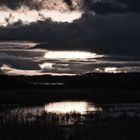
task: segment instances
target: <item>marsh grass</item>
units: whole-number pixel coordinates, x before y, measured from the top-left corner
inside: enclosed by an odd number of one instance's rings
[[[90,121],[84,122],[82,124],[64,125],[58,125],[59,119],[54,117],[56,117],[56,115],[55,114],[51,114],[51,118],[52,119],[48,120],[48,115],[49,114],[45,113],[40,116],[34,116],[34,120],[27,121],[24,117],[19,120],[17,115],[9,114],[9,117],[0,118],[0,140],[52,140],[102,140],[138,140],[140,137],[140,120],[135,118],[131,119],[123,118],[117,119],[113,119],[107,118],[104,120],[97,120],[95,121],[91,119],[93,116],[93,114],[89,114],[86,116],[88,120],[92,120]],[[66,116],[67,117],[71,117],[80,118],[80,114],[73,113]],[[64,119],[66,118],[61,118]]]

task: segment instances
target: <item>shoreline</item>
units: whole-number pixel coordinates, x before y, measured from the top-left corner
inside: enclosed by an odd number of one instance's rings
[[[100,73],[102,74],[96,73],[92,73],[94,74],[89,74],[81,76],[51,76],[47,75],[43,76],[14,76],[0,75],[0,104],[38,104],[43,103],[48,101],[67,100],[90,100],[96,102],[106,103],[115,102],[119,103],[120,102],[140,102],[140,73],[126,73],[112,74]],[[61,85],[43,85],[38,84],[34,85],[31,83],[38,83],[52,83],[56,82],[61,83],[65,83]]]

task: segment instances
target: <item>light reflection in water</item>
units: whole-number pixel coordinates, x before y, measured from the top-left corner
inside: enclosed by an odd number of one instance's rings
[[[3,121],[8,121],[8,120],[12,121],[12,119],[16,119],[19,121],[34,121],[39,120],[44,122],[48,122],[54,124],[60,124],[64,125],[75,124],[81,124],[89,121],[90,123],[93,122],[104,120],[117,119],[125,118],[130,119],[140,119],[140,104],[136,103],[132,104],[127,103],[109,104],[95,104],[91,102],[79,101],[62,101],[60,102],[55,102],[49,103],[44,106],[28,107],[18,107],[14,109],[9,108],[10,106],[7,108],[4,106],[0,108],[0,115],[2,120],[3,118]]]
[[[90,105],[89,103],[83,101],[79,102],[72,101],[70,102],[58,102],[50,103],[46,105],[45,106],[45,111],[51,113],[55,113],[59,114],[59,113],[63,114],[75,112],[76,113],[85,114],[87,112],[91,112],[100,111],[103,109],[95,107],[94,105]]]

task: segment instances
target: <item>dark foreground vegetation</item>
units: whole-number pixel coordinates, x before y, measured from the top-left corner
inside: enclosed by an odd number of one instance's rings
[[[17,116],[11,116],[5,121],[0,120],[0,140],[12,140],[10,139],[19,140],[33,140],[31,139],[38,140],[139,140],[140,138],[140,120],[134,119],[130,119],[124,118],[126,119],[112,120],[108,120],[110,119],[99,121],[94,122],[90,122],[83,124],[78,124],[66,126],[57,125],[53,125],[53,122],[51,122],[45,121],[45,117],[44,119],[36,117],[37,118],[33,121],[20,121],[15,117]]]
[[[96,102],[131,102],[139,102],[140,100],[140,74],[138,73],[124,73],[116,74],[94,73],[92,74],[88,74],[80,76],[52,76],[48,75],[38,76],[12,76],[0,75],[0,104],[32,104],[41,103],[52,100],[79,99],[90,99],[95,101]]]
[[[7,120],[7,121],[0,124],[0,140],[63,140],[64,138],[62,130],[57,127],[56,127],[45,122],[42,123],[36,120],[35,122],[23,122],[25,121],[20,122],[15,119],[16,120]]]
[[[113,122],[111,121],[107,123],[94,124],[92,125],[83,126],[81,129],[77,130],[73,136],[71,136],[70,140],[80,140],[78,139],[85,140],[139,140],[140,138],[140,121],[132,120],[134,121],[122,120],[124,121],[119,120],[121,121],[115,121]]]

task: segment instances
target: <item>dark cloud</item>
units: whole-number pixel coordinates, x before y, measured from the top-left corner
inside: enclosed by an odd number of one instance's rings
[[[43,21],[39,21],[32,23],[28,25],[24,25],[20,20],[13,24],[6,27],[0,27],[0,40],[30,40],[38,42],[46,42],[41,45],[35,46],[39,48],[59,49],[72,50],[70,49],[80,50],[88,50],[104,54],[115,54],[140,55],[140,47],[139,49],[140,43],[140,19],[139,10],[140,2],[137,0],[85,0],[85,7],[87,7],[81,19],[76,20],[72,23],[62,23],[54,22],[49,19]],[[11,2],[11,0],[0,0],[0,6],[5,5],[10,8],[14,9],[21,6],[21,5],[25,5],[33,8],[39,8],[40,4],[37,4],[37,0],[15,0]],[[64,0],[63,2],[70,6],[74,5],[72,0]],[[90,11],[94,11],[97,15],[93,15]]]
[[[8,26],[4,27],[0,26],[0,41],[19,40],[26,40],[30,41],[39,42],[39,44],[35,46],[29,48],[23,47],[19,51],[16,47],[11,50],[7,46],[7,48],[2,44],[0,49],[0,68],[3,64],[7,64],[17,69],[28,70],[40,70],[40,64],[46,63],[46,59],[42,59],[47,49],[54,50],[84,50],[106,55],[103,59],[101,58],[97,59],[99,63],[85,64],[81,63],[75,65],[72,60],[69,63],[70,72],[74,72],[72,70],[73,68],[76,73],[82,73],[82,71],[87,71],[87,69],[91,71],[99,67],[103,67],[103,68],[108,66],[117,67],[123,66],[130,67],[134,66],[138,67],[139,72],[139,63],[133,63],[132,58],[139,61],[140,51],[140,12],[140,1],[138,0],[75,0],[61,0],[58,2],[59,0],[48,0],[52,4],[48,3],[44,4],[42,3],[47,0],[38,1],[39,0],[0,0],[0,10],[6,10],[9,12],[9,17],[4,18],[7,22]],[[84,13],[80,19],[78,19],[71,23],[63,22],[55,22],[50,19],[47,19],[37,11],[43,8],[47,8],[47,10],[52,10],[57,9],[59,4],[61,11],[61,3],[64,3],[66,8],[70,11],[78,9],[77,7],[81,7]],[[36,18],[36,22],[31,22],[27,23],[21,20],[14,22],[10,22],[13,17],[12,12],[10,15],[10,11],[17,13],[21,7],[29,12],[34,9],[38,13],[43,17],[43,21],[37,20]],[[64,69],[68,73],[67,65],[59,60],[54,64],[52,69],[46,71],[53,72],[60,72]],[[118,61],[124,60],[124,58],[128,59],[122,63],[115,63]],[[111,63],[110,60],[118,60]],[[83,2],[85,4],[80,4],[79,2]],[[74,1],[78,1],[75,5]],[[40,48],[42,52],[38,52]],[[12,10],[7,10],[7,7]],[[63,12],[64,8],[61,12]],[[127,61],[131,63],[125,62]]]
[[[91,10],[95,12],[97,13],[95,14],[102,14],[115,13],[119,13],[134,12],[138,12],[139,14],[140,10],[140,1],[138,0],[85,0],[85,3],[87,7],[87,9]]]
[[[17,57],[13,55],[9,56],[9,54],[1,54],[0,52],[0,67],[4,64],[8,64],[13,67],[17,69],[32,70],[39,70],[40,69],[38,65],[34,62],[31,60],[27,59],[23,57],[24,58],[20,57]]]
[[[88,50],[99,53],[104,54],[135,55],[139,55],[140,53],[140,38],[139,40],[140,34],[140,15],[138,14],[120,14],[100,15],[84,14],[82,18],[78,20],[77,20],[70,24],[68,23],[62,23],[52,22],[51,20],[47,20],[43,22],[39,21],[37,23],[33,23],[29,25],[16,24],[3,28],[1,26],[0,33],[0,40],[30,40],[40,42],[46,42],[42,45],[38,46],[37,47],[53,49],[74,50],[72,49],[79,50]]]
[[[127,9],[127,5],[125,8],[125,6],[118,3],[106,2],[100,2],[96,1],[98,2],[92,3],[88,6],[89,10],[91,10],[95,12],[97,14],[101,14],[116,13],[122,13],[129,12],[128,7]]]
[[[25,5],[31,8],[32,7],[36,8],[35,7],[37,8],[38,7],[35,3],[34,5],[32,0],[11,0],[13,1],[9,0],[0,0],[0,6],[7,6],[7,7],[12,9],[16,9],[23,5]]]
[[[66,7],[67,5],[69,8],[69,10],[74,10],[78,8],[82,8],[87,10],[91,10],[97,13],[98,14],[118,13],[133,12],[140,12],[140,1],[138,0],[39,0],[11,0],[0,0],[0,6],[6,6],[11,9],[17,9],[21,7],[22,6],[26,6],[31,9],[34,9],[39,10],[43,8],[52,9],[50,10],[58,9],[58,7],[64,3]],[[60,9],[62,9],[61,7]]]
[[[121,3],[126,4],[128,8],[127,7],[128,11],[133,12],[140,12],[140,7],[139,9],[140,5],[140,1],[138,0],[117,0]]]
[[[84,0],[11,0],[13,1],[9,0],[0,0],[0,5],[1,7],[5,6],[11,9],[15,10],[23,6],[25,6],[29,8],[30,9],[34,9],[39,10],[43,9],[56,10],[56,9],[58,10],[59,9],[63,11],[64,9],[64,11],[67,10],[73,10],[80,9],[83,5],[82,1]],[[61,8],[58,8],[59,7]]]

